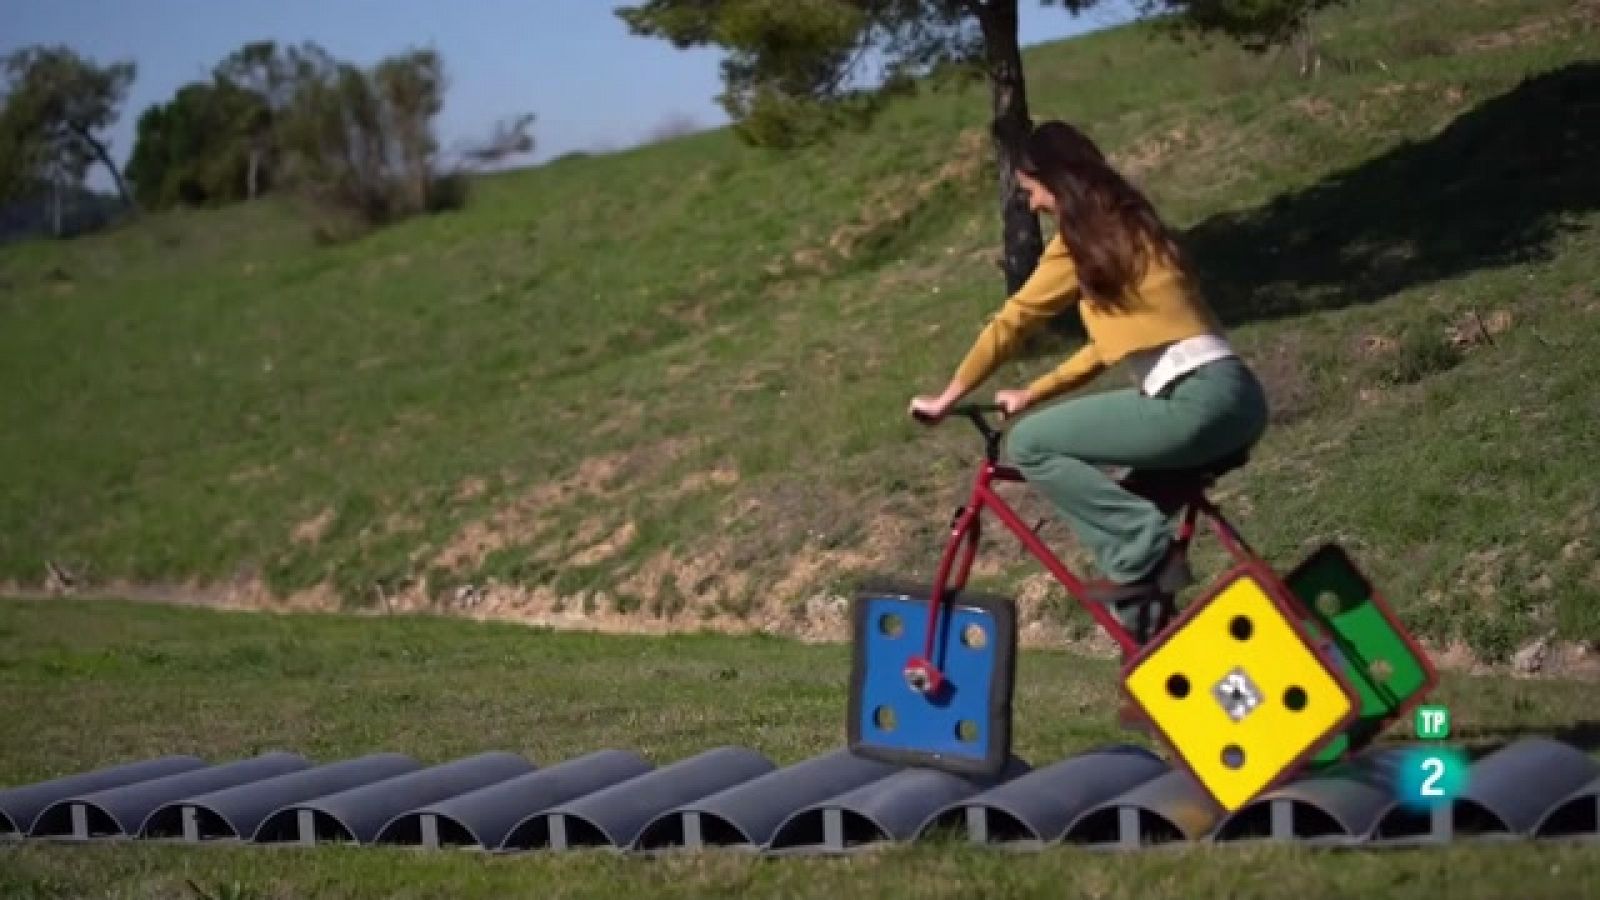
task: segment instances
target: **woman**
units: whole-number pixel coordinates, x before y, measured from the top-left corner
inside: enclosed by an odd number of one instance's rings
[[[1148,200],[1111,168],[1095,144],[1075,127],[1055,120],[1035,127],[1025,140],[1016,177],[1034,212],[1054,215],[1059,227],[1031,277],[983,330],[942,394],[913,398],[909,411],[923,422],[936,422],[1011,355],[1028,332],[1075,304],[1087,331],[1088,343],[1058,367],[1019,389],[1000,390],[994,397],[1008,418],[1088,383],[1108,367],[1126,361],[1137,386],[1084,396],[1039,411],[1013,425],[1005,442],[1008,459],[1061,513],[1105,577],[1087,584],[1094,601],[1105,604],[1142,644],[1163,624],[1173,600],[1158,582],[1173,537],[1172,524],[1152,503],[1123,489],[1100,466],[1123,466],[1166,469],[1204,465],[1258,442],[1266,428],[1268,411],[1264,393],[1253,373],[1229,346],[1218,320],[1194,287],[1177,246]]]

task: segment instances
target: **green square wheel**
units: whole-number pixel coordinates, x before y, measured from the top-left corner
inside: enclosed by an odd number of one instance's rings
[[[1317,549],[1284,580],[1308,616],[1308,628],[1330,643],[1329,652],[1339,663],[1361,700],[1357,720],[1311,759],[1313,769],[1335,763],[1367,746],[1392,723],[1425,699],[1437,684],[1437,673],[1431,661],[1397,619],[1391,607],[1340,546],[1329,544]]]

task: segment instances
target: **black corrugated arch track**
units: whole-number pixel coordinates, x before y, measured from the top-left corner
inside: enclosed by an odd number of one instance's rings
[[[149,816],[164,805],[187,796],[251,782],[308,767],[310,763],[298,754],[276,752],[226,764],[192,769],[153,779],[63,798],[41,812],[31,832],[32,836],[66,840],[135,837],[140,834]]]
[[[570,800],[522,819],[512,828],[499,849],[506,850],[563,850],[586,847],[625,850],[632,848],[645,826],[662,813],[774,771],[776,766],[759,752],[739,747],[719,747]]]
[[[1393,772],[1404,756],[1403,750],[1382,749],[1370,751],[1347,763],[1268,792],[1238,810],[1219,824],[1211,840],[1220,843],[1295,841],[1315,845],[1347,846],[1371,840],[1382,822],[1399,806],[1393,792]]]
[[[1600,775],[1600,763],[1573,747],[1545,737],[1531,736],[1519,739],[1491,753],[1471,765],[1465,790],[1450,803],[1441,805],[1426,817],[1427,830],[1421,830],[1422,817],[1412,815],[1413,828],[1396,830],[1384,839],[1390,844],[1441,843],[1464,840],[1473,841],[1523,840],[1533,836],[1541,822],[1562,807],[1565,801]]]
[[[1222,815],[1222,811],[1194,778],[1180,769],[1170,769],[1086,810],[1069,825],[1062,841],[1095,850],[1134,850],[1155,845],[1198,841],[1207,837]]]
[[[402,753],[379,753],[317,765],[294,753],[278,752],[215,764],[190,755],[119,764],[0,791],[0,839],[11,841],[127,841],[398,844],[425,848],[464,847],[486,852],[562,851],[593,847],[646,856],[724,848],[775,855],[836,854],[949,837],[997,849],[1024,851],[1062,845],[1120,851],[1163,845],[1293,842],[1304,846],[1372,850],[1489,841],[1600,839],[1600,762],[1571,744],[1535,736],[1520,738],[1470,763],[1461,795],[1429,810],[1400,802],[1401,764],[1416,765],[1421,744],[1387,745],[1275,788],[1225,816],[1191,775],[1138,746],[1107,746],[1032,769],[1019,758],[1001,776],[982,778],[858,757],[844,747],[779,768],[758,751],[726,745],[660,767],[626,750],[602,750],[541,768],[515,753],[487,752],[427,767]]]
[[[1403,804],[1395,793],[1399,765],[1415,761],[1414,748],[1389,747],[1371,750],[1349,763],[1270,791],[1238,811],[1220,825],[1213,839],[1218,842],[1269,840],[1340,846],[1399,847],[1444,843],[1457,840],[1492,841],[1527,839],[1600,774],[1600,764],[1573,747],[1542,737],[1525,737],[1492,752],[1469,767],[1466,789],[1457,797],[1430,810]],[[1570,832],[1579,836],[1593,832],[1581,821],[1571,823]]]
[[[1571,793],[1541,817],[1534,830],[1534,837],[1545,839],[1559,838],[1593,840],[1600,838],[1600,776]]]
[[[521,756],[502,752],[487,752],[391,777],[333,793],[284,805],[267,816],[255,833],[254,840],[263,843],[354,843],[364,845],[373,843],[380,829],[398,815],[419,806],[429,804],[526,774],[534,766]]]
[[[944,806],[1024,775],[1028,770],[1026,762],[1013,757],[1005,769],[996,776],[959,775],[927,768],[905,768],[794,812],[778,826],[768,849],[779,854],[845,853],[881,844],[913,840],[930,817]]]
[[[283,806],[362,786],[420,769],[421,765],[409,756],[393,753],[380,753],[280,775],[174,801],[154,811],[141,829],[141,837],[175,839],[191,842],[226,840],[251,840],[266,817]]]
[[[1525,737],[1484,758],[1473,766],[1467,788],[1450,807],[1452,836],[1526,838],[1532,836],[1540,822],[1566,799],[1600,776],[1600,764],[1571,746],[1543,737]]]
[[[1150,751],[1135,746],[1121,745],[1099,749],[1042,767],[984,791],[955,800],[931,814],[919,828],[919,838],[938,832],[962,835],[970,843],[1028,850],[1061,841],[1071,824],[1084,813],[1170,770],[1167,764]]]
[[[649,772],[653,765],[635,753],[619,750],[602,750],[543,769],[534,771],[395,816],[380,829],[375,842],[434,848],[444,846],[474,846],[486,850],[498,850],[519,822],[556,806]]]
[[[673,849],[696,850],[709,846],[728,848],[765,849],[786,817],[805,806],[892,777],[898,768],[888,763],[857,756],[843,748],[765,774],[658,815],[640,833],[634,848],[648,853]]]
[[[174,755],[148,760],[121,764],[0,791],[0,839],[20,839],[31,833],[41,812],[62,800],[206,767],[206,763],[198,757],[187,755]]]

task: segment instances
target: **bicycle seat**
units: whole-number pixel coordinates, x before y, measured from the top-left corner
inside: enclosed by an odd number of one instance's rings
[[[1200,466],[1172,469],[1160,469],[1144,468],[1131,470],[1118,481],[1125,489],[1151,500],[1161,507],[1176,507],[1188,503],[1210,488],[1223,476],[1248,464],[1251,454],[1248,448],[1227,454]]]

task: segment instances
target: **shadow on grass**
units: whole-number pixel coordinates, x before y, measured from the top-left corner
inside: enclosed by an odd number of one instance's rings
[[[1461,115],[1433,139],[1405,145],[1254,210],[1218,215],[1194,227],[1183,238],[1208,296],[1228,326],[1368,303],[1402,290],[1487,269],[1552,257],[1552,243],[1582,215],[1600,208],[1600,63],[1582,62],[1543,73]]]
[[[1205,295],[1228,327],[1371,303],[1398,291],[1483,270],[1553,257],[1553,242],[1580,217],[1600,207],[1600,63],[1582,61],[1530,77],[1516,87],[1466,112],[1430,140],[1408,143],[1300,191],[1285,194],[1256,209],[1218,214],[1180,236]],[[1024,358],[1053,357],[1082,341],[1084,332],[1077,314],[1067,312],[1024,348]]]

